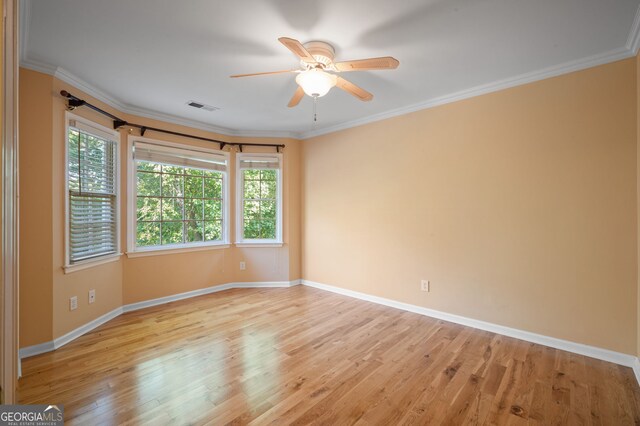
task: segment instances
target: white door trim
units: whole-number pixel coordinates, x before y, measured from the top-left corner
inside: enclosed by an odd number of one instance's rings
[[[15,404],[15,391],[19,369],[18,342],[18,222],[18,80],[18,0],[3,0],[2,87],[3,91],[2,136],[1,148],[2,154],[2,188],[1,192],[2,212],[1,230],[2,266],[2,328],[1,348],[2,358],[0,369],[3,404]]]

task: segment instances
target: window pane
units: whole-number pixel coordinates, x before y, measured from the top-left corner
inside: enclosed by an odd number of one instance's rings
[[[260,238],[260,225],[259,220],[255,219],[249,219],[245,218],[244,223],[244,239],[256,239]]]
[[[179,197],[183,196],[183,176],[180,175],[164,174],[162,176],[162,197]],[[163,170],[164,168],[167,166],[163,166]]]
[[[162,244],[174,244],[183,242],[183,222],[162,222]]]
[[[263,180],[270,180],[275,181],[277,178],[276,174],[276,170],[260,170],[260,178]]]
[[[276,189],[277,185],[275,180],[263,180],[260,184],[260,198],[265,199],[276,199]]]
[[[160,164],[152,163],[144,161],[137,161],[137,170],[142,171],[160,172],[161,168]]]
[[[137,172],[137,194],[147,196],[161,196],[161,175],[157,173]]]
[[[203,220],[203,199],[188,199],[188,198],[184,200],[185,206],[185,215],[184,220]]]
[[[194,176],[202,176],[204,173],[204,171],[199,169],[190,168],[186,168],[185,170],[185,174],[187,175]]]
[[[261,198],[260,195],[260,180],[244,180],[244,199],[257,199]]]
[[[166,165],[162,165],[162,171],[163,173],[174,174],[184,174],[185,170],[185,168],[180,166]]]
[[[215,200],[204,200],[204,210],[205,220],[217,220],[222,219],[222,202]]]
[[[276,223],[275,219],[273,220],[264,220],[260,221],[260,238],[267,239],[276,239]]]
[[[259,180],[260,178],[260,171],[258,170],[245,170],[243,171],[244,175],[244,180]]]
[[[162,221],[183,220],[183,205],[184,199],[178,198],[164,198],[162,201]]]
[[[276,201],[260,201],[260,219],[275,220],[276,218]]]
[[[185,176],[185,197],[196,198],[203,198],[203,178],[199,177]]]
[[[185,221],[186,234],[186,238],[185,242],[199,242],[203,241],[204,231],[204,223],[200,221]]]
[[[204,198],[222,198],[222,179],[217,177],[215,178],[205,178]]]
[[[137,221],[160,221],[161,219],[160,204],[161,206],[160,198],[142,197],[138,197],[137,202]]]
[[[100,139],[88,134],[81,132],[79,134],[80,142],[79,151],[78,155],[79,161],[79,177],[80,191],[87,193],[114,193],[115,189],[114,158],[113,143]]]
[[[137,246],[151,246],[160,245],[160,224],[157,222],[137,222]]]
[[[260,218],[260,201],[244,201],[244,216],[245,220],[252,220]]]
[[[216,221],[208,221],[204,222],[205,236],[205,241],[217,241],[222,240],[223,236],[222,227],[222,220]]]
[[[80,191],[79,184],[79,158],[78,154],[79,146],[79,133],[70,128],[69,135],[69,139],[68,156],[69,162],[68,171],[69,175],[68,178],[69,186],[69,190],[76,191]]]

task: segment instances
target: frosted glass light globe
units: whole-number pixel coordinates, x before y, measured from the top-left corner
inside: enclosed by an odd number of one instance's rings
[[[303,72],[297,75],[296,80],[297,84],[303,89],[306,94],[312,97],[321,97],[327,94],[330,89],[336,85],[336,75],[330,74],[318,69],[312,69]]]

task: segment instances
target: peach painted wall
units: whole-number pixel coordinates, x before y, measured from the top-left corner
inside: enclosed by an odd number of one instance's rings
[[[636,180],[636,59],[629,59],[305,140],[303,147],[303,279],[310,280],[537,333],[631,354],[637,353],[637,298],[638,284]],[[420,279],[431,281],[431,293],[420,292]]]
[[[300,149],[298,141],[290,139],[248,139],[229,137],[121,113],[73,87],[51,76],[28,70],[21,69],[21,173],[20,178],[25,181],[21,188],[21,347],[42,343],[61,336],[123,305],[236,281],[288,281],[300,278],[300,223]],[[68,274],[64,274],[64,170],[65,146],[64,123],[65,101],[58,93],[63,89],[129,121],[223,140],[286,144],[283,171],[283,235],[285,243],[281,248],[232,248],[147,257],[129,258],[125,255],[119,261]],[[127,131],[121,131],[121,250],[126,252],[126,181],[126,161]],[[148,132],[147,137],[190,145],[211,147],[210,143]],[[86,108],[78,108],[73,112],[109,127],[110,121]],[[78,310],[69,311],[69,296],[78,295]],[[96,289],[96,303],[88,305],[88,289]],[[233,227],[235,193],[232,189],[231,207],[232,231]],[[247,261],[247,271],[239,271],[239,260]],[[235,156],[232,152],[231,164],[235,164]],[[290,258],[291,251],[297,254]]]
[[[52,185],[52,164],[53,146],[51,142],[52,116],[52,78],[46,75],[21,69],[19,79],[19,151],[20,190],[19,205],[20,214],[19,223],[19,247],[20,305],[19,309],[20,337],[20,346],[24,347],[52,340],[53,336],[53,276],[52,272],[53,256],[53,235],[52,222],[53,208]]]

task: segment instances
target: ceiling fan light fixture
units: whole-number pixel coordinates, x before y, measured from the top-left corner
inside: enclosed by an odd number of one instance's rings
[[[321,97],[327,94],[330,89],[336,85],[337,79],[335,75],[327,73],[319,69],[312,69],[299,73],[296,77],[296,82],[304,91],[308,95],[312,97]]]

